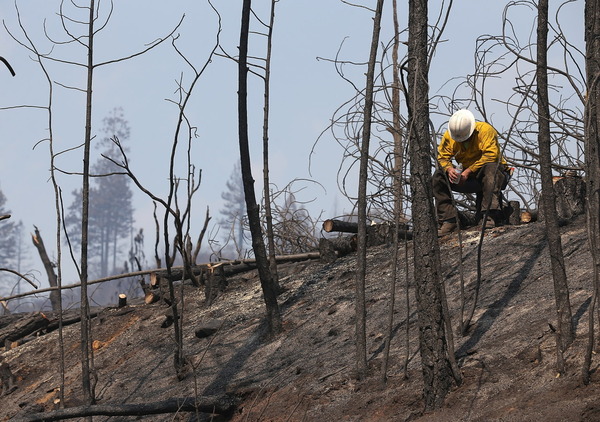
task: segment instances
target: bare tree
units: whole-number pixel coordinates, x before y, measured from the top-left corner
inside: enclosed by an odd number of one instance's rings
[[[392,267],[389,284],[389,301],[388,322],[384,350],[384,356],[382,368],[382,380],[386,382],[390,348],[393,335],[394,314],[394,310],[396,295],[396,284],[399,256],[399,238],[400,219],[403,214],[402,187],[402,173],[404,169],[403,154],[403,129],[401,125],[400,102],[400,94],[401,90],[400,81],[400,65],[398,61],[398,53],[400,41],[399,27],[397,5],[397,0],[392,1],[394,35],[392,49],[392,60],[393,72],[391,101],[392,109],[392,127],[388,129],[392,133],[394,141],[394,176],[393,180],[394,196],[394,249]],[[410,305],[407,301],[407,319],[410,311]],[[408,344],[406,344],[406,355],[408,355]]]
[[[431,171],[431,147],[429,127],[428,63],[427,56],[428,27],[427,23],[428,11],[426,0],[409,0],[408,76],[408,91],[409,133],[411,168],[412,212],[413,222],[414,268],[419,329],[419,339],[424,388],[425,410],[431,410],[440,407],[451,387],[453,370],[448,352],[449,348],[444,312],[446,298],[442,281],[439,244],[437,238],[436,218],[432,200]]]
[[[367,375],[366,315],[365,292],[366,264],[367,238],[366,228],[367,210],[367,186],[370,136],[371,138],[371,120],[373,105],[374,78],[377,55],[381,26],[381,19],[384,0],[378,0],[375,13],[372,34],[368,68],[366,78],[364,114],[360,161],[358,195],[357,207],[358,211],[357,258],[357,266],[355,288],[355,311],[356,319],[355,323],[356,349],[356,366],[358,378],[362,378]]]
[[[247,87],[247,81],[248,67],[247,63],[248,51],[248,40],[250,28],[251,0],[244,0],[242,7],[238,68],[239,75],[238,84],[238,110],[239,142],[241,165],[247,211],[254,253],[257,261],[257,267],[266,306],[268,331],[270,335],[276,335],[281,331],[282,325],[277,296],[276,284],[270,269],[260,223],[260,214],[256,199],[254,187],[254,180],[252,176],[248,139]]]
[[[558,326],[557,337],[557,367],[560,374],[564,372],[564,364],[563,351],[571,344],[574,336],[568,286],[556,207],[556,199],[552,180],[551,153],[550,114],[548,99],[547,50],[548,20],[548,0],[538,0],[537,55],[537,68],[536,72],[537,84],[538,116],[538,134],[540,169],[542,185],[542,199],[547,240],[550,256],[554,285]]]
[[[593,284],[593,299],[589,311],[589,327],[588,342],[582,374],[583,382],[588,385],[590,378],[590,369],[594,345],[594,318],[600,287],[600,243],[599,239],[600,231],[600,6],[597,0],[586,0],[585,5],[586,72],[587,76],[587,92],[585,108],[585,155],[587,206],[587,226],[589,247],[592,255]]]
[[[277,266],[273,225],[270,188],[269,167],[269,122],[270,100],[270,85],[271,63],[272,47],[273,31],[275,20],[275,6],[278,0],[271,0],[270,21],[269,19],[267,38],[267,52],[265,61],[264,94],[264,110],[263,133],[263,186],[265,207],[264,211],[266,222],[266,231],[269,254],[269,263],[274,283],[278,291],[280,290]]]
[[[91,326],[87,284],[88,278],[88,245],[89,211],[89,188],[90,152],[92,133],[92,95],[94,63],[93,48],[95,33],[95,27],[96,13],[95,0],[90,0],[89,10],[87,56],[87,70],[85,128],[83,163],[81,239],[80,277],[81,287],[81,329],[82,375],[84,402],[88,405],[95,404],[95,386],[90,378],[93,362],[93,352],[91,342]]]
[[[55,45],[60,46],[74,44],[84,48],[86,54],[84,62],[65,59],[55,51],[50,54],[41,54],[26,32],[19,17],[19,24],[27,42],[21,41],[11,34],[18,43],[32,52],[40,64],[48,80],[50,91],[48,111],[50,123],[52,119],[52,86],[58,82],[53,82],[42,62],[53,62],[59,64],[83,68],[86,72],[86,80],[84,88],[59,84],[67,89],[71,89],[85,94],[85,129],[83,147],[83,169],[79,174],[82,178],[81,231],[81,251],[79,259],[79,265],[75,262],[79,274],[81,287],[81,354],[83,396],[84,402],[89,405],[95,402],[93,359],[93,353],[91,345],[91,325],[88,295],[88,261],[90,154],[92,134],[92,116],[94,71],[100,67],[121,62],[145,53],[163,42],[166,38],[160,38],[149,44],[142,50],[125,57],[116,58],[103,62],[96,62],[94,58],[94,43],[96,34],[104,28],[112,15],[112,2],[105,2],[90,0],[87,7],[61,1],[58,16],[66,40],[48,39]],[[54,165],[54,158],[61,153],[54,150],[52,145],[52,133],[50,133],[51,171],[56,194],[57,222],[61,221],[60,215],[64,215],[61,191],[54,177],[54,171],[61,171]],[[70,17],[67,13],[86,13],[87,16],[75,18]],[[60,243],[60,232],[57,226],[57,243]],[[71,257],[76,260],[71,248]],[[60,290],[60,268],[58,277]],[[67,10],[71,5],[75,9]],[[105,10],[104,5],[109,5]]]
[[[192,205],[194,196],[200,187],[201,171],[197,170],[191,160],[192,143],[195,131],[186,113],[190,99],[204,72],[212,60],[220,41],[221,27],[221,17],[209,0],[208,3],[218,18],[218,27],[213,47],[201,68],[196,68],[181,52],[177,46],[177,38],[170,34],[172,46],[192,71],[193,76],[189,86],[184,86],[183,81],[178,81],[177,91],[179,98],[175,101],[178,111],[169,159],[169,189],[166,198],[160,198],[144,186],[131,169],[125,149],[116,137],[112,139],[120,154],[120,161],[110,156],[103,156],[123,171],[143,193],[153,200],[154,204],[160,204],[164,209],[163,227],[164,257],[166,265],[169,296],[168,300],[173,318],[174,335],[175,339],[174,366],[178,378],[183,380],[188,370],[183,344],[183,311],[184,307],[183,280],[191,279],[194,285],[200,287],[200,282],[192,270],[206,227],[209,216],[207,210],[205,225],[199,236],[194,248],[192,244],[191,233]],[[172,269],[176,254],[180,254],[183,264],[180,295],[176,294]],[[182,139],[186,140],[185,149],[185,178],[177,177],[176,159]],[[179,191],[185,184],[184,204],[180,206]],[[157,235],[160,228],[159,219],[155,216]],[[158,238],[155,247],[155,260],[159,262],[157,249]],[[171,244],[173,226],[175,231],[173,244]]]

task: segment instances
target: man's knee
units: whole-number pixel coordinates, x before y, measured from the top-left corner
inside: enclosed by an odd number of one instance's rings
[[[487,188],[493,191],[499,191],[503,184],[505,176],[502,170],[502,166],[495,163],[487,163],[480,169],[481,173],[481,179],[483,186],[484,191]]]

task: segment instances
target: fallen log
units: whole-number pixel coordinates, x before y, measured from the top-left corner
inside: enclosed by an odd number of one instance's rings
[[[77,308],[76,310],[66,311],[63,312],[62,321],[62,325],[63,327],[77,323],[81,321],[80,311]],[[60,316],[57,312],[52,314],[45,314],[49,321],[49,323],[45,330],[46,332],[50,332],[58,329],[61,322],[60,320]],[[98,312],[90,312],[90,318],[95,318],[98,314]],[[74,316],[69,316],[72,314]]]
[[[47,328],[50,322],[44,314],[40,312],[36,312],[27,316],[0,330],[0,345],[4,345],[10,347],[11,343],[28,336],[43,329]]]
[[[345,236],[343,237],[327,239],[329,238],[321,238],[319,242],[319,247],[321,262],[328,264],[333,262],[338,258],[356,251],[356,236]]]
[[[341,220],[333,219],[328,219],[323,222],[323,230],[327,232],[337,232],[354,233],[358,233],[358,223],[350,222],[345,222]]]
[[[188,412],[198,412],[228,416],[232,414],[237,404],[237,399],[234,397],[227,396],[214,398],[203,397],[197,398],[192,397],[184,398],[176,398],[149,403],[127,404],[103,404],[68,408],[55,411],[16,416],[11,420],[15,422],[31,422],[54,421],[73,418],[97,416],[140,416]]]
[[[157,269],[139,271],[121,274],[88,281],[87,286],[113,280],[144,275],[150,275],[154,273],[159,276],[166,275],[168,270],[161,268]],[[37,290],[22,293],[4,297],[0,297],[0,301],[6,301],[32,295],[50,292],[58,290],[58,287],[52,287],[37,289],[37,286],[23,276],[11,270],[0,268],[0,270],[8,271],[17,274],[34,286]],[[319,252],[308,252],[310,253],[277,256],[276,259],[278,263],[317,259],[319,258]],[[249,260],[221,261],[228,266],[240,265],[238,268],[230,270],[233,274],[257,268],[255,259],[247,259]],[[171,272],[180,278],[173,277],[173,281],[180,280],[183,273],[183,267],[173,267]],[[194,273],[198,272],[210,265],[214,265],[214,262],[209,264],[200,264],[193,267]],[[81,287],[81,283],[74,283],[60,287],[64,290]]]
[[[367,237],[372,239],[367,241],[370,246],[385,243],[389,241],[391,242],[393,238],[392,233],[393,235],[392,225],[385,223],[380,224],[374,224],[367,227]],[[335,219],[328,219],[323,222],[323,230],[329,233],[333,232],[354,233],[358,233],[358,223],[352,222],[346,222]],[[398,233],[401,239],[412,240],[412,232],[406,224],[401,224],[398,229]]]
[[[223,267],[223,274],[226,276],[232,276],[244,272],[252,270],[257,268],[256,259],[247,259],[245,260],[219,261],[214,263],[200,264],[192,267],[193,274],[198,276],[204,271],[208,271],[218,265]],[[319,252],[310,252],[308,253],[276,256],[277,263],[283,263],[316,259],[320,258]],[[172,281],[181,280],[185,271],[182,267],[172,268],[170,277]],[[150,278],[151,282],[155,278],[159,280],[162,279],[168,280],[169,276],[166,269],[154,270],[154,274]]]

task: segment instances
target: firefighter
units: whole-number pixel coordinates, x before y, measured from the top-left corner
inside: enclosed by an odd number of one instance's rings
[[[453,232],[457,227],[457,211],[453,204],[451,190],[462,193],[477,193],[481,201],[481,213],[488,211],[488,217],[483,223],[486,229],[501,224],[501,191],[507,180],[507,164],[500,151],[497,131],[489,124],[485,122],[476,122],[473,113],[466,109],[461,109],[454,113],[449,120],[447,130],[443,135],[438,148],[437,161],[439,165],[432,176],[433,190],[438,220],[441,225],[438,232],[440,236]],[[453,159],[457,162],[456,166],[452,163]]]

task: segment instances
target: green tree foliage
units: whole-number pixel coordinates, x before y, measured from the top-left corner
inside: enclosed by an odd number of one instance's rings
[[[97,277],[103,277],[115,272],[127,259],[127,249],[123,243],[130,238],[133,222],[132,192],[130,186],[130,180],[125,175],[117,174],[119,170],[115,164],[105,158],[101,158],[92,166],[92,173],[102,177],[95,177],[90,188],[89,240],[90,260]],[[130,129],[121,108],[115,108],[108,117],[104,118],[102,131],[105,136],[97,145],[103,156],[116,159],[121,155],[112,139],[116,137],[122,144],[130,137]],[[70,207],[66,221],[71,237],[76,245],[80,242],[79,230],[81,222],[81,190],[75,190],[73,194],[73,201]]]

